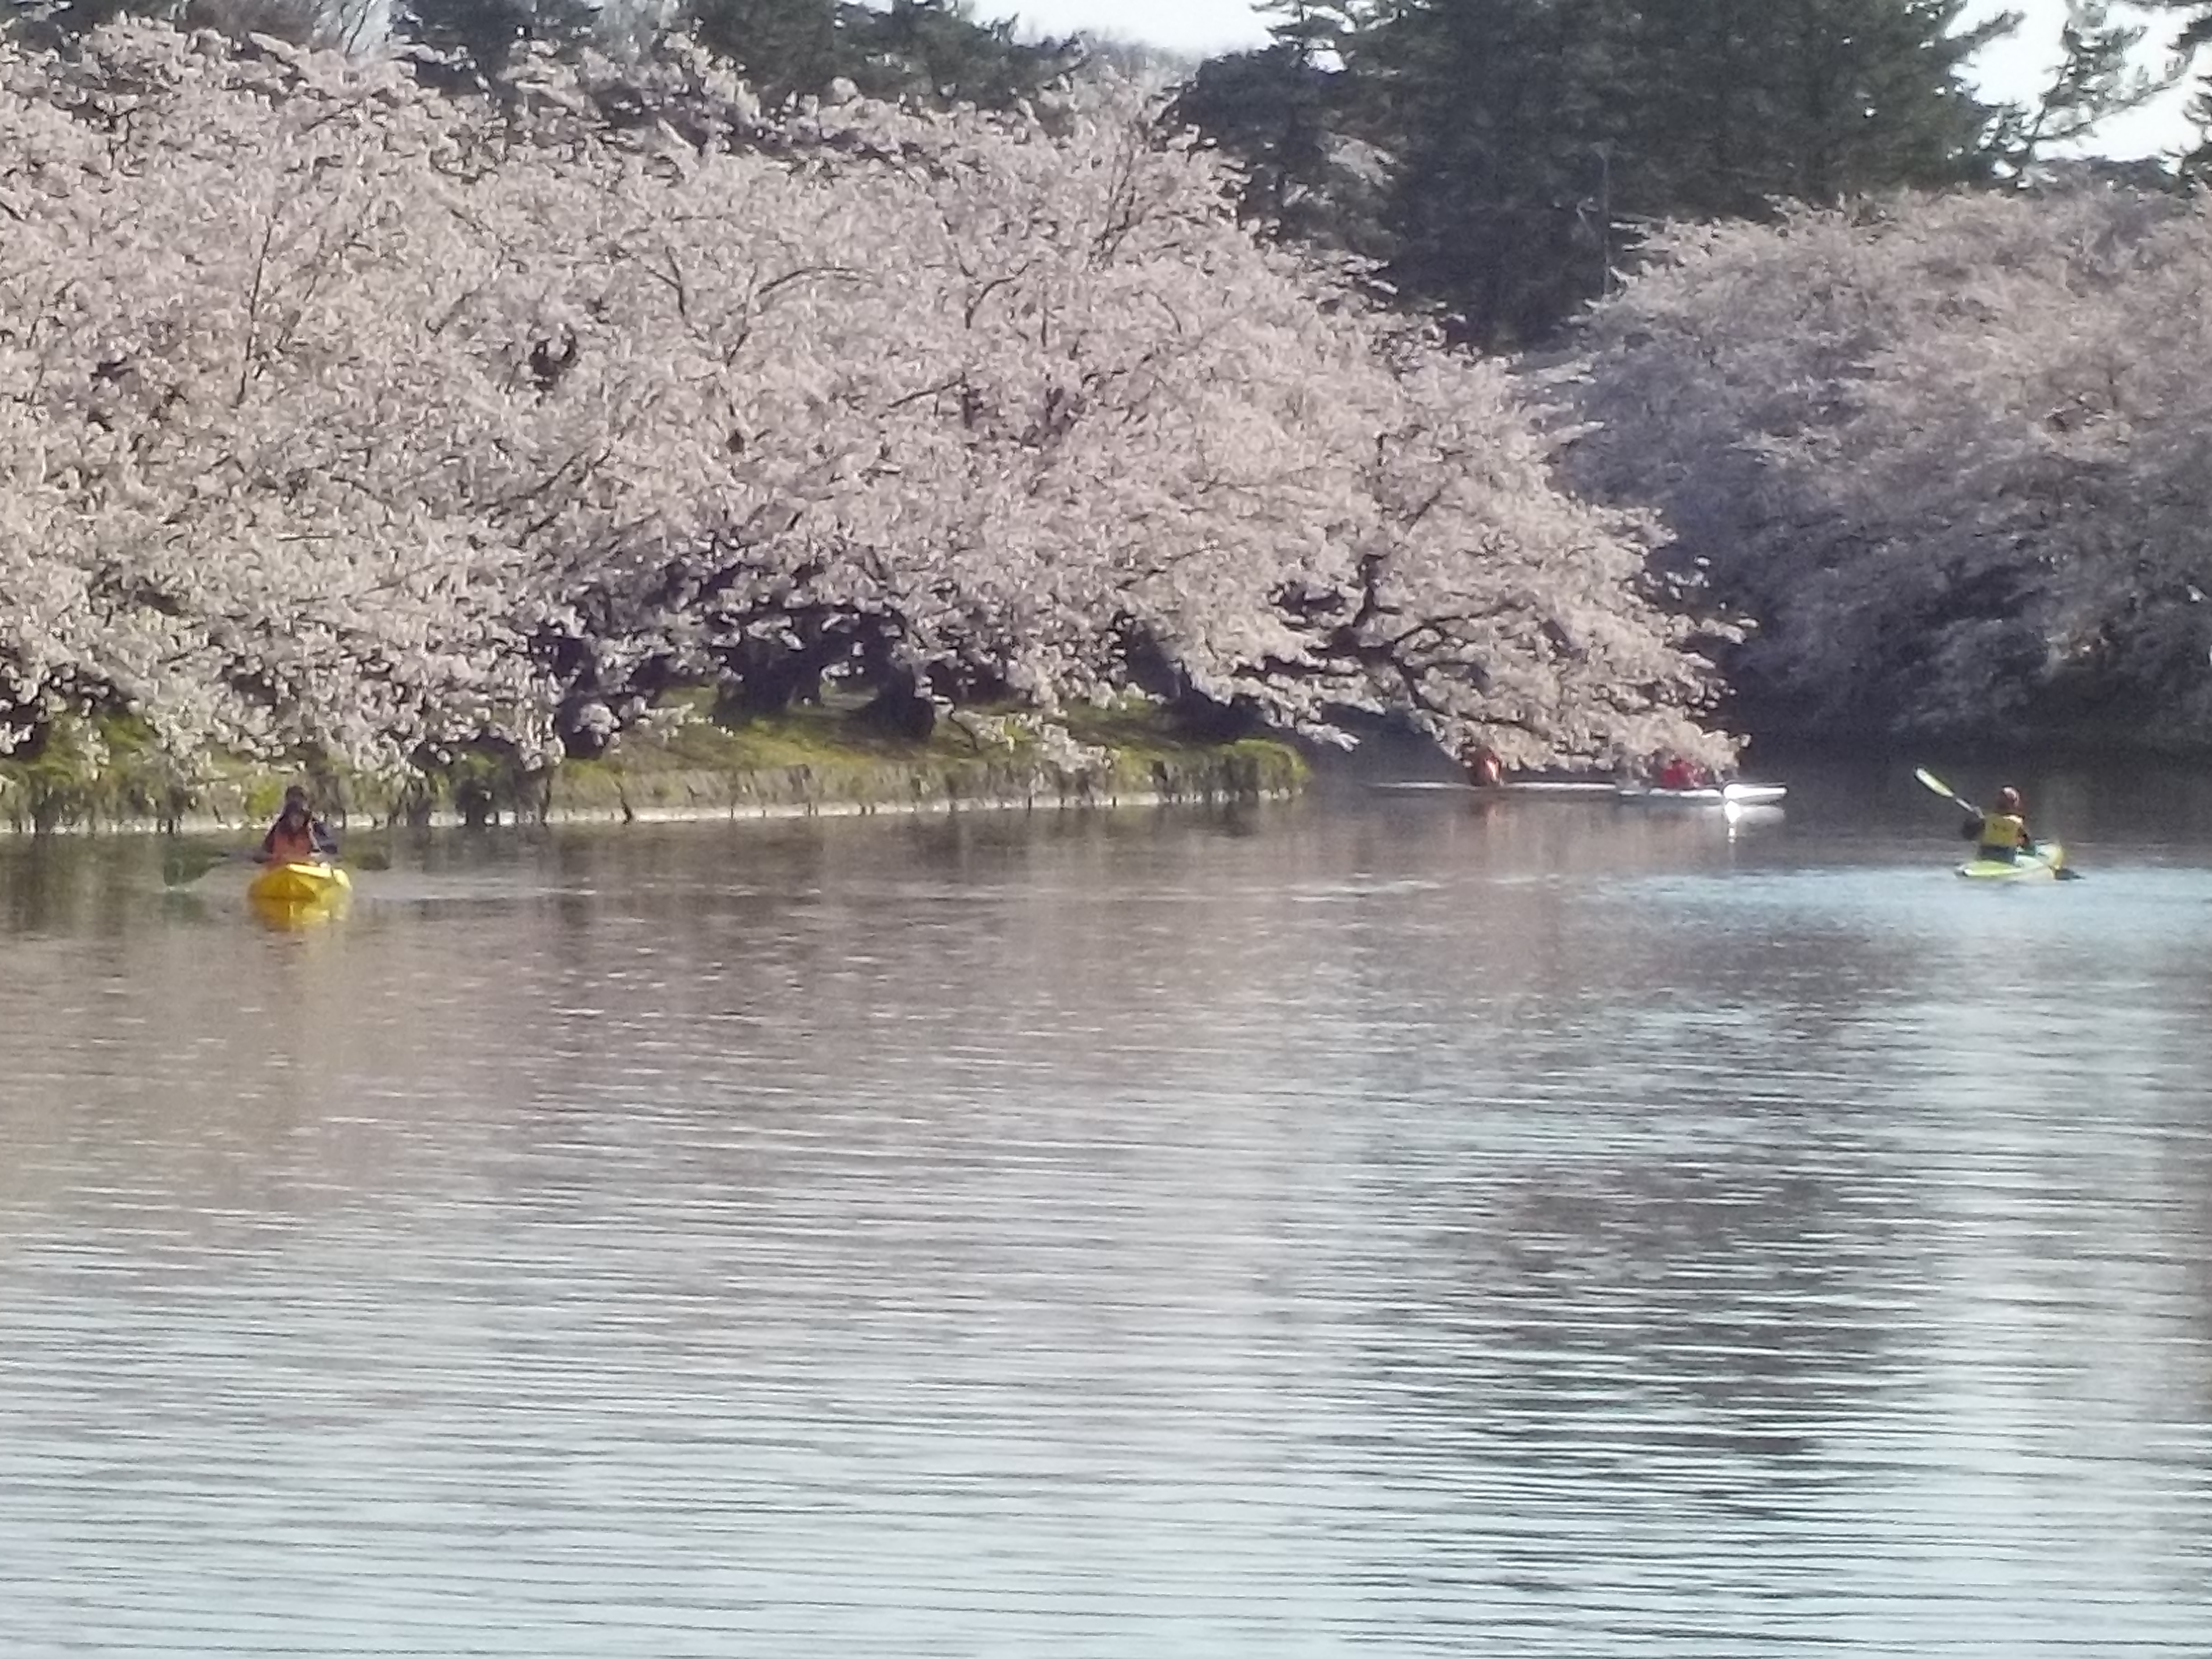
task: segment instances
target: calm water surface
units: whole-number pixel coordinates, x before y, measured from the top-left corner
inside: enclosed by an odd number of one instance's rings
[[[2212,802],[2191,785],[2129,791],[2040,780],[2040,822],[2075,842],[2087,881],[1990,892],[1954,879],[1951,820],[1906,782],[1808,776],[1786,816],[1735,824],[1601,806],[1342,794],[1265,813],[677,828],[407,844],[333,926],[277,932],[251,915],[235,870],[167,895],[153,847],[0,845],[0,1655],[380,1656],[2205,1656],[2212,1646]]]

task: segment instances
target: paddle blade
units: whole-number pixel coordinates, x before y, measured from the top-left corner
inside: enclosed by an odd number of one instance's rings
[[[1957,805],[1972,817],[1979,817],[1984,816],[1979,807],[1959,796],[1943,781],[1924,769],[1916,769],[1915,777],[1923,786]]]
[[[1914,775],[1922,785],[1936,794],[1956,803],[1960,799],[1949,787],[1925,769],[1916,769]]]
[[[163,859],[162,877],[166,886],[175,887],[196,882],[218,864],[227,861],[233,855],[228,850],[176,844],[167,850]]]

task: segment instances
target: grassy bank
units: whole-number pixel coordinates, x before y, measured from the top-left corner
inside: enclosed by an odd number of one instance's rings
[[[356,828],[392,823],[589,822],[1110,805],[1171,800],[1222,800],[1291,794],[1304,786],[1307,768],[1289,743],[1263,738],[1212,744],[1178,734],[1155,709],[1079,709],[1051,723],[1020,714],[954,712],[921,742],[875,733],[847,710],[806,708],[766,719],[726,724],[679,702],[617,739],[601,757],[536,770],[495,752],[464,752],[447,765],[394,777],[368,776],[307,761],[289,770],[218,759],[185,773],[129,722],[102,722],[58,734],[33,758],[0,758],[0,825],[19,832],[213,830],[261,823],[274,815],[286,784],[306,778],[328,814]]]

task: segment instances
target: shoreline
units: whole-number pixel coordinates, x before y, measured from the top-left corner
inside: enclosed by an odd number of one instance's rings
[[[463,753],[445,767],[393,779],[355,775],[311,763],[284,769],[216,763],[191,781],[125,753],[93,768],[0,762],[0,832],[33,836],[230,836],[257,830],[274,816],[287,783],[305,779],[331,827],[357,836],[399,829],[581,825],[1109,810],[1291,799],[1308,787],[1310,767],[1291,742],[1267,737],[1208,743],[1173,732],[1151,712],[1092,711],[1070,732],[1030,722],[954,723],[923,739],[882,738],[832,712],[728,726],[702,720],[662,733],[627,733],[602,757],[530,770],[499,756]]]
[[[341,815],[331,823],[335,830],[356,836],[381,836],[400,829],[483,829],[586,827],[721,823],[786,823],[819,819],[952,817],[969,813],[996,816],[1036,813],[1075,814],[1180,806],[1224,806],[1246,803],[1279,803],[1300,798],[1303,789],[1283,788],[1249,792],[1201,793],[1133,792],[1069,797],[942,799],[891,803],[827,800],[811,805],[767,803],[749,806],[650,806],[635,809],[557,809],[545,815],[473,819],[446,809],[398,820],[367,820],[349,823]],[[0,823],[0,836],[29,840],[43,837],[75,841],[230,836],[252,833],[264,827],[259,820],[197,814],[174,820],[139,817],[60,824],[40,831],[8,821]]]

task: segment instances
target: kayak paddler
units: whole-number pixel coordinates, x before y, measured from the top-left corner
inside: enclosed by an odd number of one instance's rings
[[[2032,854],[2036,850],[2023,813],[2021,796],[2016,788],[2007,785],[1997,793],[1995,811],[1969,815],[1961,830],[1962,838],[1975,841],[1977,859],[2005,863],[2015,862],[2022,853]]]
[[[307,790],[296,784],[287,789],[280,815],[264,836],[255,856],[256,861],[270,865],[318,863],[336,858],[338,849],[337,841],[326,826],[313,816]]]
[[[1469,744],[1461,752],[1461,763],[1471,786],[1490,789],[1499,787],[1503,781],[1503,764],[1494,750],[1481,744]]]

